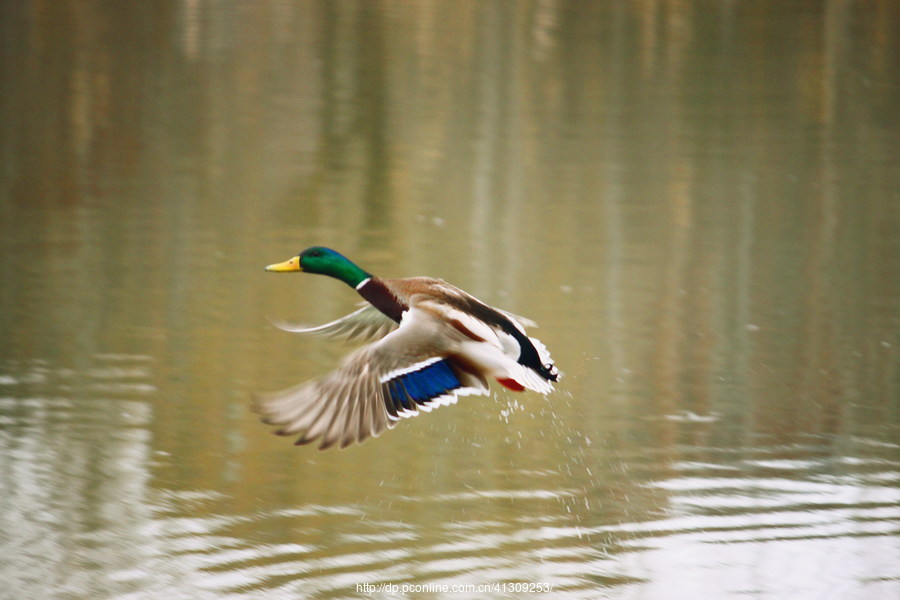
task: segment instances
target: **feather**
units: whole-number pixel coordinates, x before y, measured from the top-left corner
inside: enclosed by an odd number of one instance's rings
[[[319,335],[334,338],[343,338],[349,340],[369,341],[381,338],[397,328],[398,324],[386,316],[371,305],[366,304],[357,310],[331,322],[316,326],[307,326],[274,319],[269,320],[276,327],[287,332],[304,334]]]
[[[454,402],[458,395],[483,394],[488,390],[479,380],[459,371],[448,354],[449,346],[439,340],[449,337],[444,329],[448,327],[426,311],[411,309],[398,328],[380,340],[356,351],[348,357],[342,367],[320,379],[278,393],[255,396],[255,407],[266,423],[278,426],[279,435],[298,435],[297,444],[306,444],[321,438],[320,449],[325,449],[339,443],[341,447],[378,435],[386,428],[392,427],[397,416],[416,416],[423,407],[426,411],[433,407]]]
[[[304,271],[329,275],[348,283],[369,303],[349,314],[325,324],[311,327],[273,321],[281,330],[370,342],[349,355],[339,368],[316,380],[280,392],[255,396],[255,407],[266,423],[276,426],[279,435],[296,436],[297,445],[319,440],[319,449],[358,443],[392,428],[401,418],[414,416],[456,402],[460,396],[489,394],[488,379],[493,378],[513,391],[531,390],[548,395],[560,375],[544,344],[526,334],[525,328],[537,326],[530,319],[487,305],[455,286],[435,278],[380,279],[371,275],[331,249],[314,247],[283,263],[266,267],[271,272]]]

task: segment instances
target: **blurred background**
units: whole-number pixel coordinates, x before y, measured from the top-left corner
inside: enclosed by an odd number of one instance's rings
[[[0,559],[0,598],[122,599],[463,597],[360,589],[361,584],[492,585],[463,595],[474,598],[522,597],[498,586],[512,581],[550,585],[560,598],[898,598],[900,587],[900,4],[891,0],[371,1],[149,2],[17,0],[0,4]],[[265,274],[261,268],[317,243],[332,246],[380,276],[441,276],[490,303],[532,318],[565,377],[549,397],[501,389],[409,421],[365,445],[322,453],[272,435],[248,408],[251,393],[287,387],[330,371],[354,346],[277,331],[268,318],[320,324],[353,310],[358,299],[351,289],[325,277]]]

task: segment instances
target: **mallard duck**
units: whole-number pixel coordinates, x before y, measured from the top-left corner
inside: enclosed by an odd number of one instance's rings
[[[373,276],[336,251],[323,247],[310,247],[291,259],[265,267],[268,272],[302,272],[328,275],[353,287],[366,302],[361,308],[337,320],[313,328],[275,323],[281,328],[293,332],[345,337],[351,339],[376,340],[350,354],[339,368],[321,378],[277,393],[255,396],[255,407],[265,423],[279,427],[277,435],[299,436],[295,444],[306,444],[321,438],[320,449],[360,442],[394,426],[400,418],[413,416],[438,406],[455,403],[460,396],[489,394],[488,379],[494,379],[510,390],[549,393],[560,375],[542,342],[525,334],[525,327],[536,326],[529,319],[489,306],[464,291],[440,279],[425,277],[384,279]]]

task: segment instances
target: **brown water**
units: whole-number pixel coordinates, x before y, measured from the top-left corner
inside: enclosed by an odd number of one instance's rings
[[[900,598],[900,4],[892,1],[368,2],[185,2],[2,2],[0,185],[0,597],[20,599],[393,598]],[[333,279],[263,273],[262,268],[314,243],[334,246],[379,275],[440,275],[487,301],[533,318],[566,378],[549,397],[501,390],[410,421],[362,446],[324,453],[275,437],[247,408],[251,392],[279,389],[325,373],[350,349],[344,344],[283,334],[267,318],[323,323],[354,308],[356,296]]]

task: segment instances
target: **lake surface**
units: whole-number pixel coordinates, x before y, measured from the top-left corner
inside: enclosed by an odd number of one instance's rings
[[[23,2],[2,2],[0,146],[0,597],[13,599],[476,598],[900,598],[900,3],[890,1],[370,2]],[[494,305],[531,317],[565,377],[549,397],[495,388],[491,398],[466,398],[348,450],[321,452],[273,435],[248,408],[251,393],[284,388],[329,372],[353,346],[280,332],[269,318],[320,324],[353,310],[358,297],[334,279],[262,271],[314,243],[335,247],[378,275],[443,277]]]

